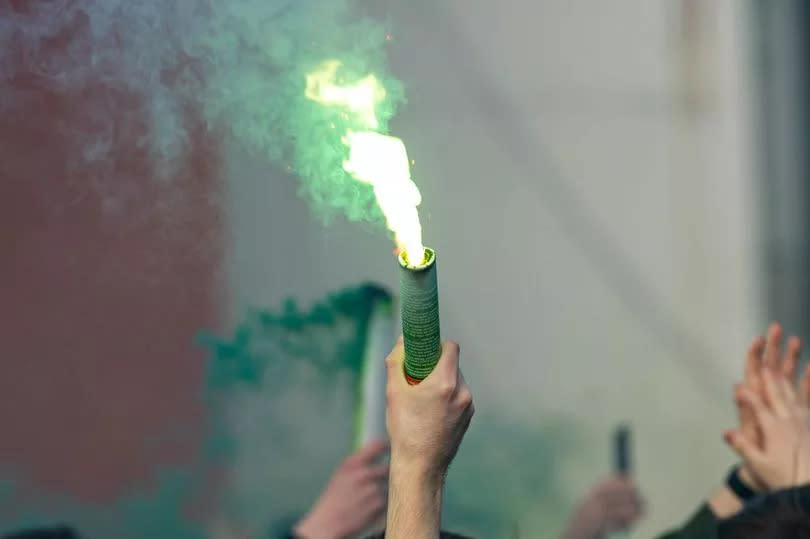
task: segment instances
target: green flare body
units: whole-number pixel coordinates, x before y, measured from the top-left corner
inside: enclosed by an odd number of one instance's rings
[[[399,256],[400,270],[400,286],[402,321],[405,353],[404,367],[406,375],[415,380],[423,380],[428,376],[437,363],[441,354],[441,344],[436,259],[435,251],[426,248],[426,259],[423,265],[409,265],[404,254]]]

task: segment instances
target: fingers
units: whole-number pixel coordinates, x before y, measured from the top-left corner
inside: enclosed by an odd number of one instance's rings
[[[756,391],[760,391],[760,386],[761,382],[759,374],[762,366],[762,358],[767,340],[762,336],[758,336],[751,343],[747,351],[745,367],[745,383],[750,387]]]
[[[799,384],[800,391],[799,395],[801,403],[805,406],[810,405],[810,364],[808,364],[804,371],[803,375]]]
[[[475,413],[475,407],[473,403],[473,398],[472,393],[469,387],[466,383],[464,376],[459,368],[459,381],[455,399],[458,406],[462,408],[465,412],[465,420],[464,431],[466,431]]]
[[[362,503],[361,507],[365,514],[367,520],[366,525],[370,525],[378,518],[380,514],[385,508],[387,504],[387,496],[384,495],[384,489],[378,484],[369,483],[357,489],[352,495],[357,497]]]
[[[435,388],[445,397],[449,399],[455,395],[460,384],[459,360],[460,348],[457,342],[451,341],[444,341],[441,346],[441,355],[433,371],[422,381],[421,385]]]
[[[387,451],[389,446],[388,441],[383,439],[379,439],[377,440],[373,440],[354,453],[350,458],[352,460],[362,464],[373,462]]]
[[[778,417],[786,417],[790,415],[789,402],[789,396],[785,394],[785,384],[780,381],[781,377],[776,374],[770,369],[764,369],[762,373],[762,377],[764,384],[766,398],[771,408]]]
[[[746,406],[749,407],[756,421],[761,425],[770,421],[771,416],[765,403],[759,395],[746,386],[740,386],[736,395],[736,400],[738,407]]]
[[[633,508],[618,508],[616,509],[611,509],[603,516],[601,534],[597,537],[603,537],[605,533],[608,535],[620,532],[624,533],[631,529],[636,522],[643,516],[643,513]]]
[[[369,479],[376,481],[381,481],[387,479],[389,475],[389,464],[380,464],[368,468],[367,474]]]
[[[740,384],[734,385],[734,396],[737,407],[739,422],[739,428],[742,433],[752,439],[758,439],[758,428],[757,421],[752,408],[739,402],[739,394],[744,386]],[[744,387],[750,388],[755,394],[760,395],[762,392],[755,389],[749,384]],[[757,374],[758,383],[761,384],[761,380]]]
[[[764,353],[762,366],[770,369],[777,370],[779,366],[781,351],[782,329],[780,325],[774,322],[769,326],[767,334],[767,339]]]
[[[784,375],[776,375],[776,382],[780,390],[780,392],[786,404],[793,410],[800,402],[792,381]]]
[[[440,378],[446,381],[451,381],[455,384],[459,378],[459,366],[460,348],[459,344],[453,341],[447,341],[442,343],[442,353],[435,369],[440,374]]]
[[[366,463],[362,466],[358,466],[355,470],[357,484],[363,485],[368,484],[372,484],[381,487],[385,486],[388,479],[390,470],[388,464],[377,464],[377,465]]]
[[[801,340],[795,336],[788,339],[786,347],[785,357],[782,363],[782,374],[792,383],[796,380],[796,373],[801,353]]]
[[[609,530],[623,529],[633,524],[643,513],[643,501],[632,479],[624,476],[612,476],[597,485],[592,495],[598,499],[599,505],[603,508],[605,523]]]
[[[605,518],[608,522],[609,527],[614,528],[624,528],[628,527],[641,517],[643,512],[643,507],[639,500],[612,500],[606,505],[605,509],[606,513]]]
[[[605,497],[606,499],[621,500],[633,500],[640,501],[640,495],[633,478],[623,475],[612,475],[598,484],[595,488],[597,495]]]
[[[751,440],[738,431],[727,431],[724,435],[724,439],[735,452],[747,463],[756,463],[761,461],[763,457],[761,450],[756,446],[755,442]],[[752,468],[757,467],[753,464]]]
[[[457,385],[458,389],[457,396],[460,404],[465,407],[469,406],[472,407],[472,394],[470,389],[466,382],[462,371],[459,368],[458,375],[458,383]]]

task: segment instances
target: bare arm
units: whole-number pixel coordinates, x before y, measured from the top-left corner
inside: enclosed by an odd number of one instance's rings
[[[439,535],[443,482],[442,478],[430,473],[396,466],[391,469],[388,512],[386,537],[390,539],[438,539]]]
[[[445,474],[459,446],[474,413],[471,393],[459,369],[459,346],[451,342],[443,343],[442,354],[436,367],[424,381],[412,386],[406,381],[402,365],[404,356],[403,344],[401,339],[387,359],[387,426],[391,441],[391,453],[386,537],[390,539],[439,539],[442,495]]]

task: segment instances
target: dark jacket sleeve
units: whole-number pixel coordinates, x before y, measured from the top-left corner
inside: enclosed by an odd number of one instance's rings
[[[703,504],[682,527],[659,536],[658,539],[716,539],[717,519],[707,504]]]

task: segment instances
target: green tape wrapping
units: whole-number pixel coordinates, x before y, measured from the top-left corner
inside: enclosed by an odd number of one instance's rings
[[[441,344],[436,260],[435,251],[426,248],[426,262],[421,266],[408,265],[405,255],[400,255],[400,288],[403,332],[405,353],[405,371],[408,376],[417,380],[422,380],[428,376],[435,366],[441,354]]]

